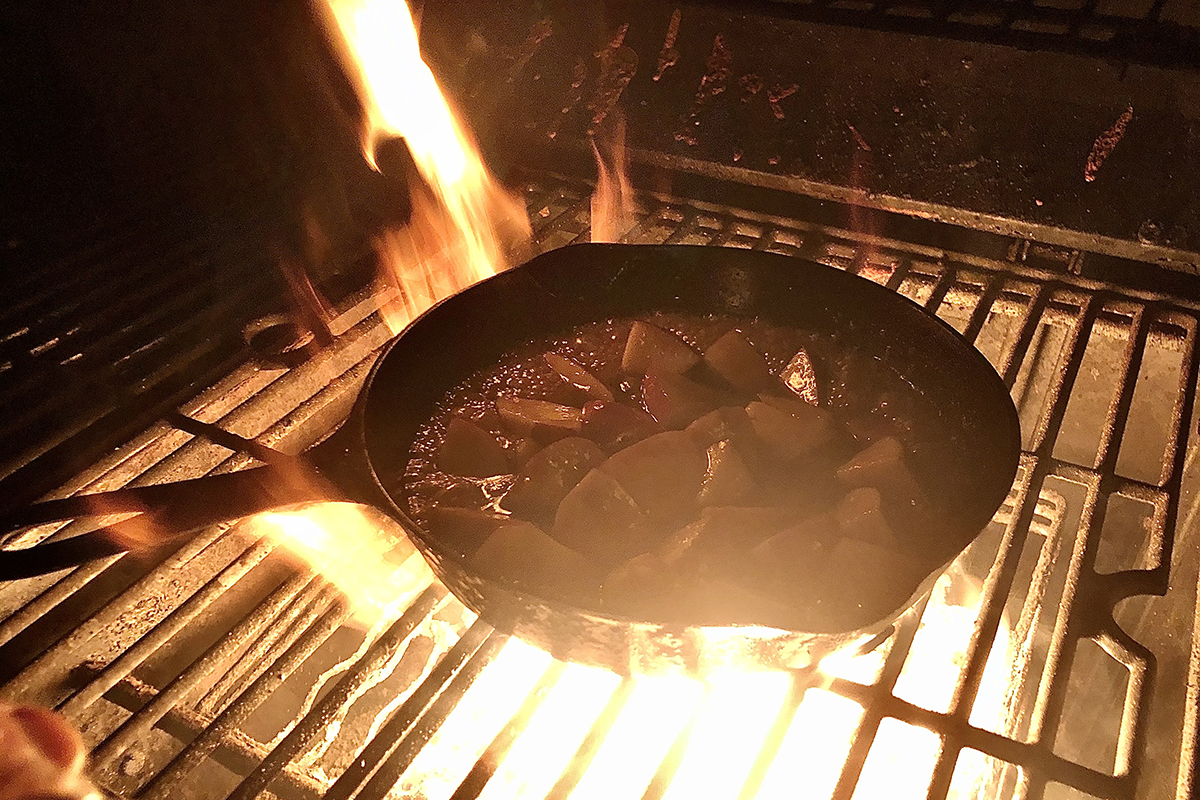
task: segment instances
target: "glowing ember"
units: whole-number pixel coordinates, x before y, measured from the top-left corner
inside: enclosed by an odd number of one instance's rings
[[[496,185],[462,124],[455,117],[420,52],[416,28],[404,0],[328,0],[332,18],[331,33],[343,42],[348,67],[357,79],[368,118],[362,148],[373,167],[375,146],[386,137],[403,137],[428,188],[413,180],[414,207],[412,220],[404,230],[387,233],[379,241],[384,296],[392,298],[383,310],[393,330],[398,330],[432,302],[506,267],[505,243],[528,237],[529,227],[521,204]]]
[[[344,593],[353,605],[355,618],[370,629],[383,620],[396,618],[434,578],[426,563],[407,540],[396,536],[365,515],[362,507],[347,503],[325,503],[307,507],[301,511],[261,514],[252,520],[263,532],[315,570]]]

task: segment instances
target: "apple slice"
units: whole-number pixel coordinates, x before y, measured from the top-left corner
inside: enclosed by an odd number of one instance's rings
[[[614,452],[657,433],[662,432],[663,428],[650,416],[640,409],[617,401],[591,401],[584,406],[581,417],[581,435],[595,442],[608,452]]]
[[[704,351],[703,357],[706,364],[735,388],[751,394],[764,390],[776,382],[765,359],[751,344],[742,333],[736,330],[730,330],[718,339]]]
[[[693,366],[700,360],[700,355],[689,345],[677,336],[656,326],[640,321],[635,321],[632,325],[622,359],[622,370],[629,373],[644,374],[651,371],[681,373]]]
[[[754,430],[744,408],[740,406],[723,406],[705,414],[687,426],[686,431],[701,446],[706,447],[723,440],[729,440],[743,447],[755,439]]]
[[[837,469],[836,474],[839,480],[848,486],[857,487],[873,486],[890,500],[902,506],[912,506],[922,498],[923,493],[907,465],[903,446],[893,437],[886,437],[875,441]]]
[[[444,439],[438,451],[436,462],[438,469],[453,475],[473,477],[487,477],[511,472],[505,449],[492,434],[473,423],[460,417],[455,417],[450,422]]]
[[[709,446],[707,450],[708,463],[698,498],[698,503],[702,506],[723,506],[735,504],[754,492],[757,486],[736,445],[727,439]]]
[[[672,430],[682,429],[701,416],[718,406],[721,398],[717,391],[682,376],[668,372],[650,372],[645,375],[641,385],[643,403],[648,413],[663,427]]]
[[[578,437],[567,437],[551,444],[530,458],[501,502],[502,507],[523,518],[538,521],[552,521],[556,509],[568,492],[591,470],[605,460],[605,453],[592,441]]]
[[[839,531],[836,520],[830,514],[820,514],[790,526],[760,543],[751,552],[751,561],[763,574],[770,577],[776,585],[782,585],[807,597],[811,596],[811,586],[820,574],[824,560],[839,538]]]
[[[582,424],[582,409],[541,400],[515,397],[501,397],[496,399],[495,404],[498,413],[507,426],[520,436],[527,436],[540,441],[553,441],[579,432]]]
[[[600,590],[601,600],[605,607],[617,612],[634,616],[655,617],[661,615],[663,599],[682,587],[684,576],[671,564],[665,561],[657,551],[640,554],[620,563],[603,579]]]
[[[610,456],[598,469],[616,481],[653,520],[664,524],[681,523],[695,515],[697,498],[707,466],[707,455],[688,435],[680,431],[669,431],[649,437]]]
[[[693,565],[707,572],[735,574],[742,571],[750,552],[761,543],[778,532],[786,519],[786,511],[771,507],[751,507],[723,506],[704,508],[695,527],[689,526],[690,545],[682,555],[681,562]]]
[[[427,523],[430,533],[440,541],[445,543],[457,552],[464,555],[474,552],[492,533],[496,528],[508,521],[507,517],[482,510],[445,506],[436,506],[428,510]]]
[[[472,569],[485,578],[511,583],[534,594],[577,602],[596,595],[599,587],[600,575],[598,569],[581,554],[563,545],[529,522],[517,521],[498,526],[468,562]]]
[[[814,368],[806,350],[800,349],[784,368],[780,376],[784,384],[793,392],[805,402],[813,406],[819,405],[819,399],[818,386]]]
[[[838,525],[844,536],[880,546],[894,549],[898,547],[897,540],[883,512],[881,494],[873,487],[861,487],[852,490],[839,502],[834,512]]]
[[[559,542],[587,556],[603,567],[610,568],[621,561],[651,549],[656,541],[648,536],[647,516],[626,490],[611,477],[600,469],[592,469],[567,493],[555,514],[551,535]]]
[[[836,432],[832,419],[827,412],[796,399],[794,408],[782,410],[779,403],[764,401],[751,402],[745,409],[760,442],[766,450],[782,460],[789,461],[803,457],[834,441]]]
[[[544,359],[555,372],[567,382],[584,392],[590,397],[597,400],[610,401],[614,400],[614,394],[605,384],[575,361],[553,352],[544,353]]]

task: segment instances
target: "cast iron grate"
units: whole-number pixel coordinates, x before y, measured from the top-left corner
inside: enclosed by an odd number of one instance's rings
[[[926,797],[1192,797],[1199,663],[1193,642],[1198,564],[1194,545],[1195,475],[1186,433],[1193,416],[1198,305],[1084,282],[1054,270],[1055,251],[1026,244],[997,260],[719,207],[646,197],[626,241],[747,247],[796,254],[856,272],[901,292],[959,329],[995,363],[1019,403],[1026,451],[1010,500],[949,577],[874,653],[821,672],[654,684],[560,663],[488,628],[435,583],[370,630],[353,623],[347,600],[310,572],[285,561],[251,520],[208,529],[157,565],[117,556],[67,572],[0,587],[0,698],[57,706],[84,730],[98,782],[117,796],[206,798],[563,797],[793,796],[799,784],[813,797]],[[342,303],[335,343],[291,371],[244,365],[180,408],[181,412],[292,453],[314,442],[342,417],[388,333],[365,292]],[[245,468],[252,460],[160,423],[64,485],[64,494]],[[588,237],[588,188],[547,177],[528,188],[527,201],[541,251]],[[28,531],[19,543],[79,532],[73,525]]]
[[[1186,3],[1157,0],[1133,0],[1101,2],[1094,0],[775,0],[769,3],[773,12],[812,21],[1008,45],[1030,49],[1056,50],[1116,58],[1132,62],[1177,66],[1196,66],[1195,44],[1200,33],[1200,19]]]

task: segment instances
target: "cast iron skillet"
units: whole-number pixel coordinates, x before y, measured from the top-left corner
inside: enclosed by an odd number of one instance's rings
[[[700,670],[732,660],[765,666],[804,667],[836,649],[878,637],[931,586],[940,571],[932,573],[891,616],[853,631],[803,632],[743,625],[717,629],[679,621],[635,620],[546,600],[472,573],[453,547],[421,530],[411,517],[399,482],[413,438],[449,389],[529,341],[562,335],[585,322],[662,311],[758,316],[772,323],[840,337],[861,352],[882,360],[937,403],[957,457],[923,467],[918,476],[927,487],[945,487],[941,501],[950,523],[918,544],[927,563],[947,564],[973,540],[1005,498],[1015,474],[1020,451],[1018,419],[1007,389],[987,361],[951,328],[900,295],[856,276],[797,258],[744,250],[708,247],[587,244],[558,249],[480,283],[434,306],[391,342],[374,367],[350,417],[338,432],[303,457],[325,480],[311,481],[293,460],[232,474],[41,503],[0,520],[0,532],[42,522],[123,510],[146,510],[156,528],[175,538],[206,524],[259,510],[337,496],[377,506],[398,521],[448,589],[496,628],[515,634],[561,658],[607,667],[621,673],[673,669]],[[0,579],[46,573],[125,549],[118,525],[100,531],[0,554]]]

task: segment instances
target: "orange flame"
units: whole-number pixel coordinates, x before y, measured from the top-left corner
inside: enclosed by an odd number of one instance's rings
[[[252,524],[288,551],[315,570],[347,596],[357,622],[369,628],[382,619],[395,618],[434,578],[424,560],[407,539],[393,533],[394,525],[381,516],[372,520],[364,507],[349,503],[319,503],[294,511],[265,513],[252,518]]]
[[[579,748],[584,748],[598,715],[619,710],[569,794],[572,800],[642,796],[653,782],[665,779],[659,770],[665,759],[678,758],[677,767],[653,793],[665,798],[752,797],[761,800],[796,797],[827,798],[834,793],[855,738],[866,735],[873,740],[853,795],[859,800],[925,796],[941,745],[937,733],[893,719],[884,719],[875,731],[864,729],[865,711],[858,702],[833,691],[836,679],[870,685],[879,680],[893,643],[888,642],[866,655],[841,654],[825,659],[811,675],[756,670],[715,672],[704,676],[656,675],[623,679],[605,670],[567,663],[478,797],[486,800],[550,795]],[[444,723],[455,734],[433,738],[405,775],[403,788],[413,793],[428,785],[454,787],[551,661],[547,653],[511,639],[494,671],[489,667]],[[978,582],[954,566],[935,586],[894,691],[901,699],[937,712],[947,712],[967,659],[967,650],[983,601]],[[972,724],[1001,728],[1011,711],[1004,692],[1011,652],[1007,625],[1001,625],[973,706]],[[959,758],[950,796],[964,799],[994,796],[993,769],[987,759]],[[775,747],[774,757],[765,765],[756,763],[764,747]]]
[[[615,109],[610,116],[614,118],[611,136],[592,139],[592,148],[597,162],[598,176],[595,190],[591,199],[591,241],[596,242],[616,242],[634,226],[636,219],[637,207],[628,175],[628,164],[625,143],[626,127],[624,117]]]
[[[382,236],[378,247],[383,267],[381,295],[389,300],[382,313],[396,332],[434,301],[509,266],[506,249],[528,238],[529,226],[522,204],[495,183],[467,132],[451,110],[432,73],[421,56],[416,28],[404,0],[327,0],[333,21],[330,33],[344,44],[345,61],[358,82],[367,117],[363,138],[364,155],[374,168],[376,145],[385,138],[402,136],[429,191],[415,183],[413,217],[407,229]]]

